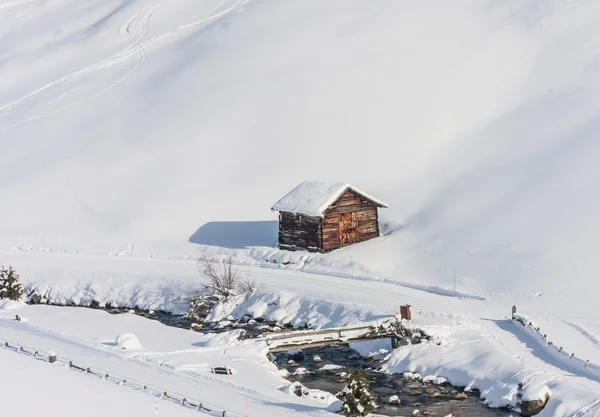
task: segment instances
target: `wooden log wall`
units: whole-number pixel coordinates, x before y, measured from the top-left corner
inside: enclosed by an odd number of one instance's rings
[[[279,227],[279,241],[282,249],[291,250],[303,249],[316,252],[322,250],[321,239],[321,217],[313,217],[300,214],[285,212],[280,212]]]
[[[378,214],[377,207],[373,202],[360,195],[348,190],[335,202],[326,210],[322,224],[322,247],[323,251],[330,251],[352,243],[362,242],[379,236]],[[348,233],[347,224],[349,219],[346,219],[345,226],[346,230],[342,231],[341,216],[346,213],[356,213],[353,217],[352,221],[356,223],[356,241],[343,244],[340,238],[342,232]]]

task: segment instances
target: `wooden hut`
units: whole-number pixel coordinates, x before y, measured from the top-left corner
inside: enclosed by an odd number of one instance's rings
[[[385,203],[369,195],[346,183],[332,183],[307,181],[300,184],[276,203],[271,209],[279,212],[279,241],[281,249],[294,250],[307,250],[315,252],[327,252],[338,248],[368,240],[379,236],[378,208],[387,207]]]

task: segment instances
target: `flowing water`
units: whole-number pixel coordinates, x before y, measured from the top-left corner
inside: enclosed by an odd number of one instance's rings
[[[293,382],[297,381],[309,389],[319,389],[334,394],[341,391],[346,383],[340,374],[361,368],[365,371],[365,376],[380,408],[376,410],[376,414],[391,416],[410,416],[416,409],[423,415],[438,416],[443,417],[449,414],[456,416],[506,417],[519,415],[503,409],[490,409],[479,400],[480,393],[475,390],[465,393],[467,398],[457,399],[464,390],[447,384],[437,385],[414,380],[408,380],[397,374],[384,374],[377,371],[382,361],[365,359],[346,345],[337,346],[303,349],[304,359],[295,356],[294,363],[290,365],[287,351],[274,353],[275,361],[279,368],[286,369],[292,374],[288,379]],[[400,400],[402,405],[390,405],[389,398],[395,394]],[[306,374],[293,375],[301,366],[310,372]],[[315,355],[319,356],[323,362],[316,363],[312,360]]]

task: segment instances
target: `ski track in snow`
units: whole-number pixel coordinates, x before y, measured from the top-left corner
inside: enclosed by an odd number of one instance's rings
[[[582,326],[576,322],[567,320],[563,320],[567,325],[576,330],[596,347],[600,349],[600,338],[591,331]]]
[[[38,119],[52,115],[85,102],[109,91],[130,77],[143,65],[147,58],[146,51],[163,43],[181,31],[201,25],[205,23],[222,17],[244,5],[251,0],[224,0],[200,20],[180,26],[177,30],[158,35],[142,43],[149,31],[149,20],[157,8],[167,1],[161,0],[160,2],[144,7],[125,22],[121,27],[119,33],[133,45],[110,57],[55,80],[11,102],[0,107],[0,121],[12,112],[16,107],[40,93],[59,85],[69,83],[83,76],[118,65],[136,55],[140,56],[138,63],[123,76],[104,89],[90,96],[46,113],[36,115],[0,129],[0,131],[5,131],[29,121]],[[135,37],[132,32],[140,32],[141,36]]]
[[[139,61],[133,68],[109,87],[108,89],[111,89],[128,78],[142,66],[146,60],[147,56],[144,47],[140,44],[146,37],[149,31],[149,20],[157,8],[166,2],[164,0],[145,7],[135,14],[121,26],[120,33],[125,39],[133,45],[133,49],[139,53]],[[134,32],[139,32],[140,34],[137,38],[134,34]]]
[[[34,0],[21,0],[23,1],[4,2],[0,3],[0,9],[15,7],[33,2]]]

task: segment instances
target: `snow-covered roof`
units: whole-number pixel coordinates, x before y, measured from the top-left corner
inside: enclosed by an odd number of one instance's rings
[[[387,207],[387,204],[352,186],[346,183],[337,183],[310,181],[305,181],[296,187],[272,206],[270,210],[304,214],[310,216],[315,216],[322,217],[325,210],[339,198],[345,191],[349,189],[367,198],[380,207]]]

